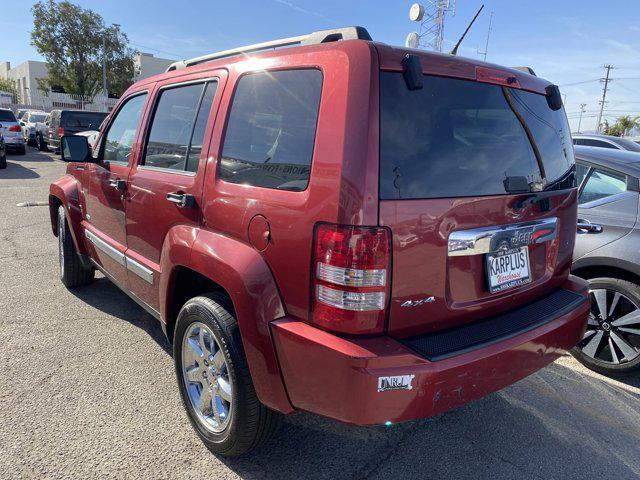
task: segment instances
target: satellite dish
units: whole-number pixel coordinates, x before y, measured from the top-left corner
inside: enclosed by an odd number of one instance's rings
[[[411,7],[409,13],[409,17],[411,21],[415,21],[417,22],[422,20],[425,12],[425,9],[423,5],[416,3],[414,3]]]
[[[420,38],[418,33],[416,32],[412,32],[407,35],[405,42],[405,46],[409,48],[413,48],[414,49],[419,47],[419,40]]]

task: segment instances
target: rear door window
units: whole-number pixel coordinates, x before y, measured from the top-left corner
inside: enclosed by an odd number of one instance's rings
[[[206,127],[217,86],[217,82],[199,83],[169,88],[161,91],[160,96],[153,118],[144,157],[144,165],[150,167],[195,172],[198,167]]]
[[[306,189],[309,179],[322,85],[322,72],[309,69],[256,73],[243,76],[238,82],[229,117],[219,170],[221,178],[228,182],[283,190],[300,191]]]
[[[63,119],[63,126],[76,129],[83,129],[88,130],[90,129],[97,130],[107,115],[106,113],[94,112],[66,112]]]
[[[401,73],[381,72],[380,93],[380,199],[410,199],[497,195],[510,193],[507,180],[513,177],[523,177],[531,192],[548,188],[575,186],[573,147],[568,124],[563,109],[554,111],[549,108],[545,96],[516,89],[483,83],[424,75],[422,90],[408,90]]]

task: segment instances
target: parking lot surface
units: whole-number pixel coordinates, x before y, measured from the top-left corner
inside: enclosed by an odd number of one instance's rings
[[[221,459],[212,455],[198,440],[183,411],[175,383],[172,359],[158,323],[102,276],[91,286],[73,291],[66,290],[57,277],[57,245],[50,228],[47,206],[17,207],[20,202],[47,201],[49,183],[63,174],[66,166],[52,154],[32,150],[24,157],[9,155],[8,169],[0,171],[0,438],[0,478],[275,478],[348,478],[504,479],[523,478],[558,479],[610,478],[623,479],[640,478],[640,375],[616,381],[585,370],[569,356],[504,391],[431,419],[388,427],[358,428],[303,413],[288,417],[278,435],[261,449],[239,459]]]

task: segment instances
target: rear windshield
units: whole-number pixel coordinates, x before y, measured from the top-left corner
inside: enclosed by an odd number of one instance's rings
[[[615,141],[624,148],[624,149],[629,151],[640,152],[640,144],[637,143],[631,140],[623,138],[619,138],[615,140]]]
[[[46,118],[47,115],[45,114],[31,114],[29,117],[29,121],[33,123],[40,122],[44,122]]]
[[[423,76],[423,89],[410,91],[407,87],[401,73],[382,71],[380,90],[380,199],[409,199],[496,195],[514,193],[513,185],[527,185],[530,191],[574,186],[574,166],[573,147],[564,109],[554,111],[549,107],[545,96],[516,89],[471,81],[429,76]]]
[[[15,122],[17,121],[15,116],[12,111],[6,110],[0,110],[0,122]]]
[[[97,130],[106,116],[107,116],[107,113],[93,112],[67,112],[64,116],[64,126],[73,128],[74,127]]]

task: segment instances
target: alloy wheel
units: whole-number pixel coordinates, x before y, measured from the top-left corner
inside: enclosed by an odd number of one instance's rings
[[[207,430],[216,433],[222,432],[227,426],[230,420],[233,397],[233,386],[225,356],[211,329],[201,322],[194,322],[187,329],[184,336],[182,346],[182,371],[184,382],[189,399],[198,419]]]
[[[614,365],[620,365],[631,361],[640,356],[640,307],[624,294],[609,289],[594,289],[590,291],[591,303],[591,309],[585,334],[578,346],[585,355],[603,363]]]

